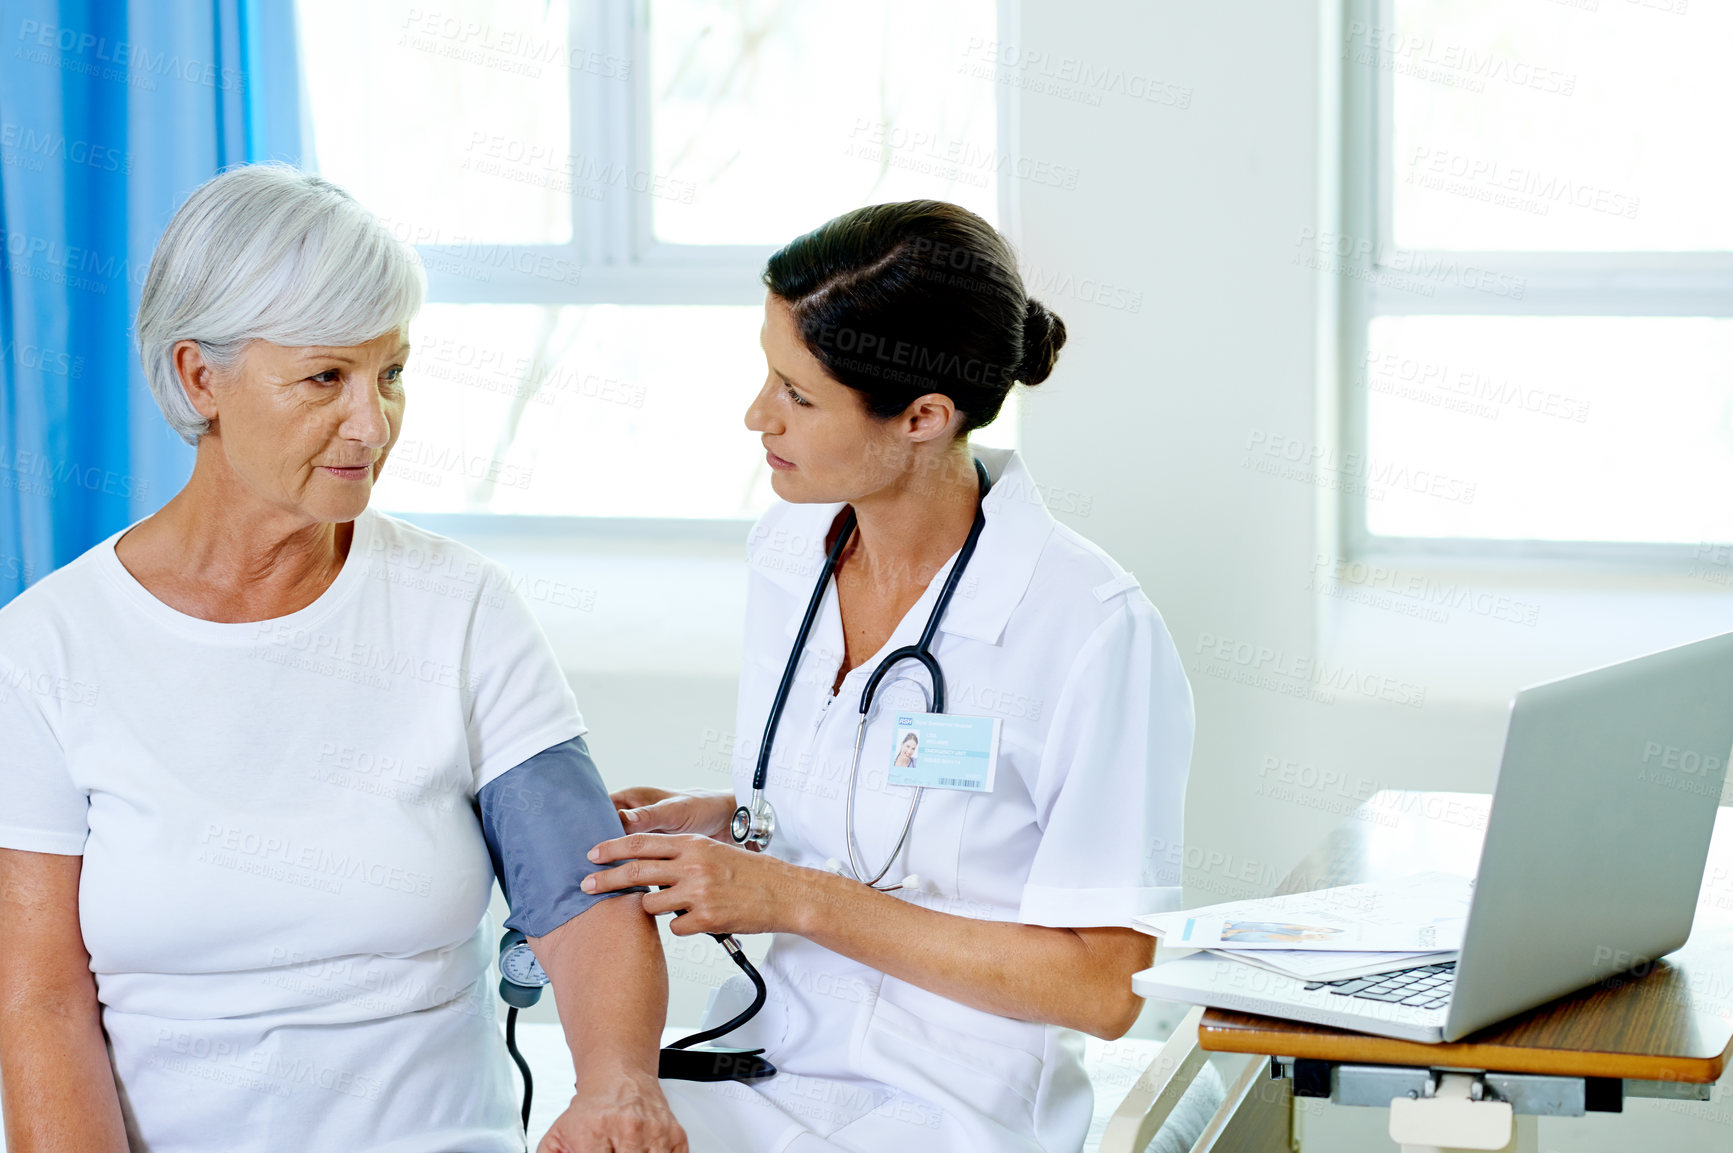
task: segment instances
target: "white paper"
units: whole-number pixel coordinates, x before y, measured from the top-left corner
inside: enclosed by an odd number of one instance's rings
[[[1471,878],[1441,873],[1424,873],[1390,882],[1352,885],[1295,894],[1224,903],[1193,909],[1135,917],[1134,926],[1159,938],[1167,947],[1242,950],[1361,952],[1371,951],[1430,952],[1459,950],[1473,886]]]
[[[1235,960],[1307,981],[1330,981],[1384,973],[1455,960],[1458,954],[1452,951],[1427,953],[1375,952],[1351,952],[1311,950],[1217,950],[1208,950],[1212,955]]]

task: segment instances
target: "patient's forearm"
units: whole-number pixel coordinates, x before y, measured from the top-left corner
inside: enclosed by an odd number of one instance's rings
[[[0,849],[0,1073],[8,1153],[124,1153],[127,1148],[118,1094],[101,1027],[100,1007],[79,922],[78,893],[82,862],[79,857]]]
[[[580,1090],[588,1079],[604,1079],[624,1073],[656,1077],[661,1032],[667,1009],[667,975],[654,920],[642,911],[640,894],[628,893],[599,903],[543,937],[530,939],[532,947],[551,980]]]
[[[30,1009],[9,1009],[0,1016],[0,1072],[2,1076],[8,1153],[125,1153],[127,1147],[115,1083],[98,1022],[94,994],[87,1005],[47,1006]]]

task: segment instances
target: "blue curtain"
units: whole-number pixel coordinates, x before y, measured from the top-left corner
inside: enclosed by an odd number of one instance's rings
[[[168,429],[145,385],[133,342],[133,322],[151,251],[174,210],[198,185],[228,166],[260,160],[299,161],[304,151],[294,12],[289,0],[0,0],[0,386],[0,602],[173,497],[190,473],[193,452]]]

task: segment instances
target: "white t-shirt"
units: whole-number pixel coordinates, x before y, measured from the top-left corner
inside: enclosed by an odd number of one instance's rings
[[[291,615],[255,623],[216,623],[184,615],[151,596],[117,560],[112,537],[0,608],[0,847],[83,856],[79,911],[134,1147],[163,1153],[307,1150],[389,1153],[522,1150],[516,1099],[486,975],[492,945],[484,920],[493,874],[471,798],[490,779],[585,728],[550,646],[502,567],[463,546],[370,510],[358,518],[343,570],[316,602]]]

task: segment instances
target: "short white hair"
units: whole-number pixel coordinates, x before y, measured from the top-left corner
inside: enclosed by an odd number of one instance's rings
[[[175,368],[173,348],[181,340],[198,341],[207,359],[220,368],[231,368],[254,339],[289,346],[355,346],[409,325],[425,297],[425,277],[416,253],[343,190],[325,179],[279,163],[235,166],[200,186],[175,213],[152,257],[137,316],[137,335],[145,378],[168,423],[191,445],[210,428],[190,402]]]

